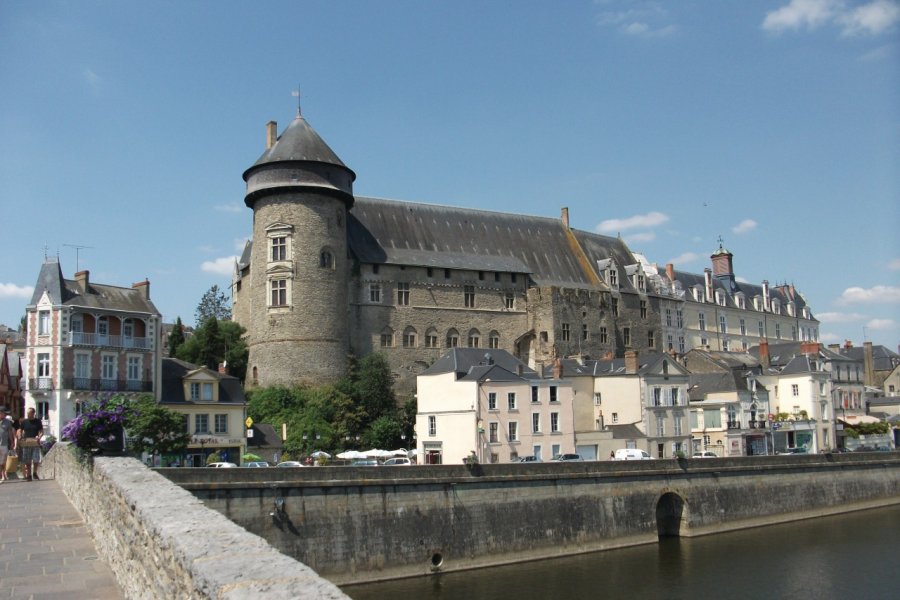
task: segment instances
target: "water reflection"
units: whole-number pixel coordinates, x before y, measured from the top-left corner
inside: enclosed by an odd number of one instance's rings
[[[481,570],[343,588],[355,600],[433,599],[450,600],[494,600],[513,597],[517,600],[649,598],[726,598],[730,600],[767,598],[872,599],[900,597],[896,590],[896,538],[900,530],[900,506],[693,539],[663,538],[659,544]]]

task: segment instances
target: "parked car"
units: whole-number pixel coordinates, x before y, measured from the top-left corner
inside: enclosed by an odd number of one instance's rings
[[[520,456],[513,462],[530,463],[542,462],[540,458],[536,456],[532,456]]]
[[[234,463],[228,462],[215,462],[207,465],[207,467],[212,468],[235,468],[238,466]]]
[[[395,457],[385,460],[382,464],[382,466],[410,466],[412,463],[409,458],[401,457]]]
[[[616,450],[614,455],[613,460],[650,460],[654,458],[645,451],[638,449],[630,449],[626,448]]]
[[[719,458],[719,456],[712,451],[705,451],[701,452],[693,453],[692,458]]]
[[[305,467],[300,461],[284,461],[277,464],[275,467],[280,468]]]
[[[551,460],[557,462],[582,461],[583,461],[581,456],[577,454],[567,453],[559,454],[553,457]]]
[[[249,468],[266,468],[272,466],[266,461],[254,461],[252,462],[248,462],[245,466]]]
[[[357,459],[352,462],[351,466],[357,467],[366,466],[378,466],[379,464],[376,459]]]

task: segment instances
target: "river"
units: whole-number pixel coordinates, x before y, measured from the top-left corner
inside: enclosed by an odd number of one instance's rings
[[[343,590],[355,600],[503,600],[654,599],[716,599],[729,600],[777,598],[819,600],[871,600],[900,598],[898,543],[900,536],[900,506],[885,508],[690,539],[666,538],[658,544],[527,563],[517,565],[347,587]]]

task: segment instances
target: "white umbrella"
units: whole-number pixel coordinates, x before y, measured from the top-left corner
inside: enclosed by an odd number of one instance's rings
[[[329,453],[322,451],[316,451],[310,454],[311,457],[318,458],[323,457],[327,458],[331,458],[331,456]]]
[[[407,457],[409,452],[405,449],[401,448],[390,452],[391,457],[392,456]]]
[[[366,458],[365,454],[356,450],[348,450],[341,453],[337,454],[337,457],[341,459],[353,459]]]
[[[371,449],[363,453],[366,458],[382,458],[394,455],[389,451],[377,449]]]

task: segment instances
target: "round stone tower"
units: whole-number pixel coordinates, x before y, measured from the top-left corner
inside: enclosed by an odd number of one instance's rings
[[[354,201],[352,186],[355,176],[310,126],[298,111],[297,116],[280,137],[276,137],[277,125],[273,122],[267,123],[267,150],[243,175],[247,185],[245,204],[253,210],[253,238],[250,261],[249,294],[243,289],[241,296],[250,300],[245,309],[249,351],[247,384],[265,386],[306,382],[317,384],[332,382],[345,375],[349,346],[349,332],[347,218]]]

